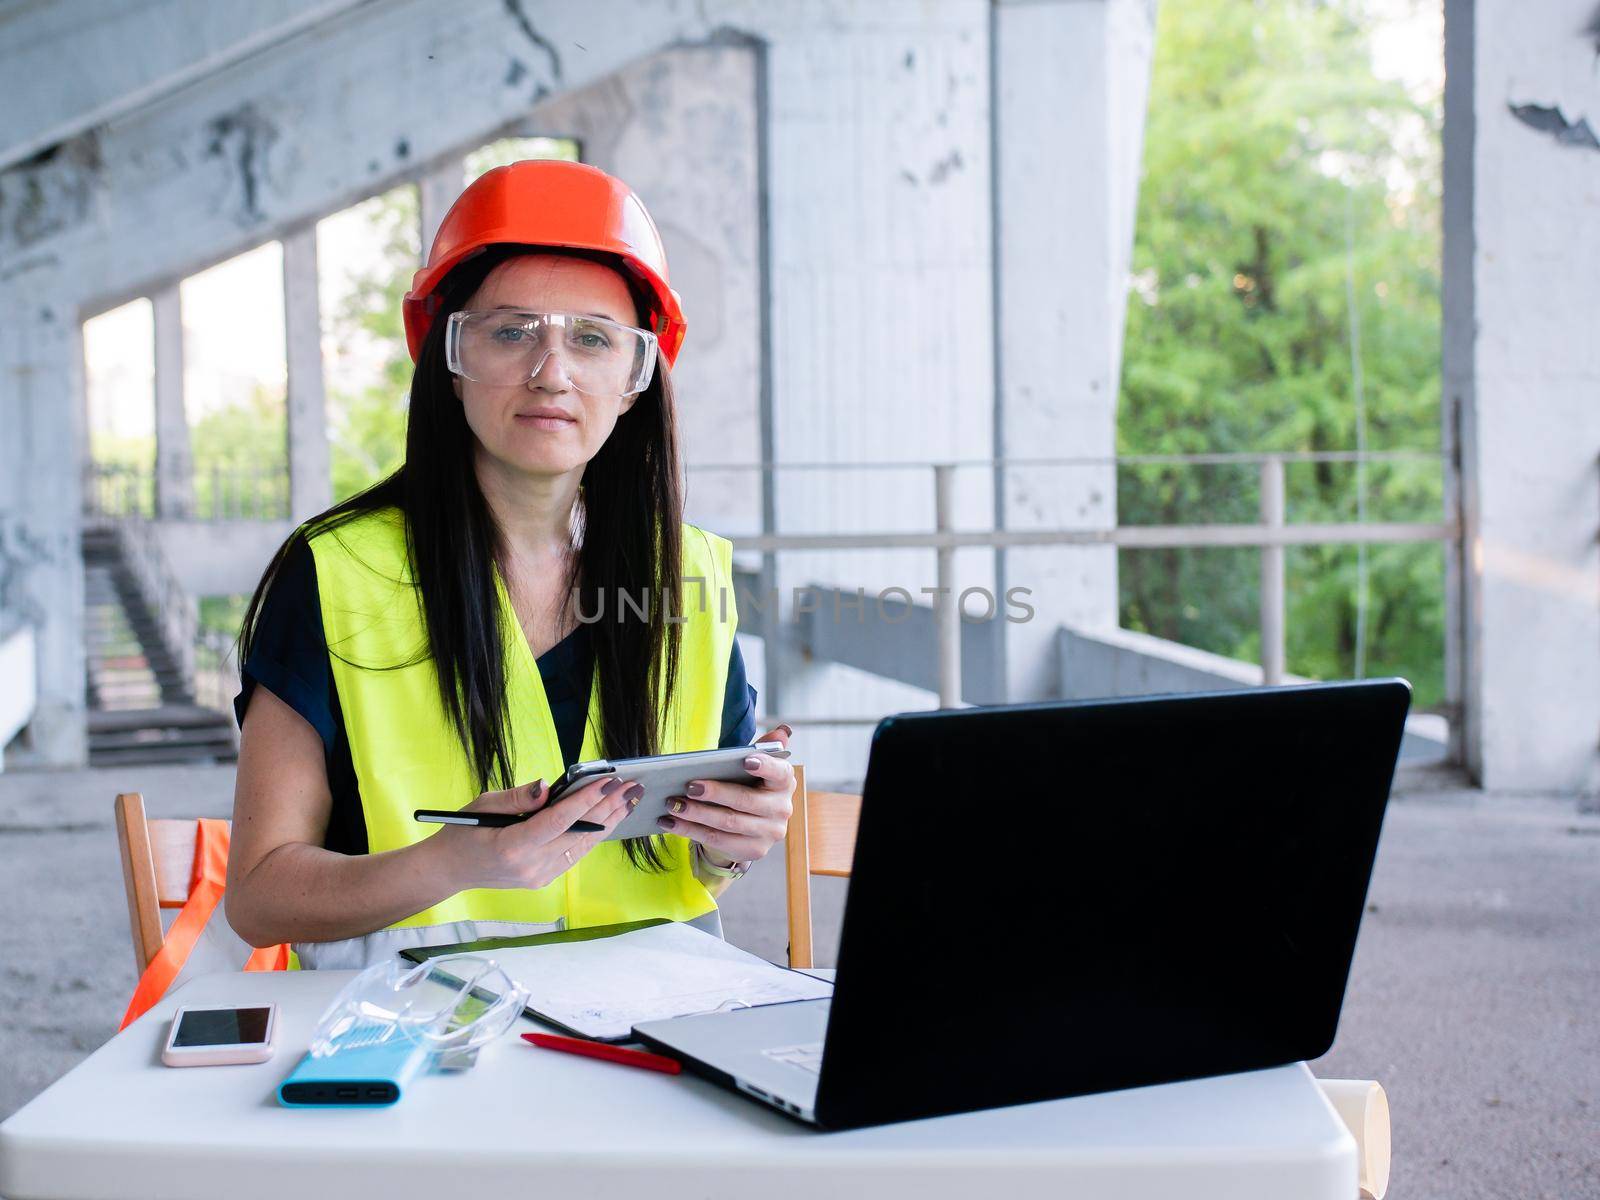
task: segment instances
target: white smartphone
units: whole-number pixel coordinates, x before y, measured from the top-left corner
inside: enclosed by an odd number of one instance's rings
[[[175,1015],[161,1055],[164,1064],[174,1067],[257,1063],[266,1061],[273,1056],[277,1014],[275,1004],[261,1006],[212,1008],[181,1007]]]

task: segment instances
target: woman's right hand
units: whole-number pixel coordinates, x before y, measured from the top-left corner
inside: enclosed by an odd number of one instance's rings
[[[542,780],[518,788],[484,793],[463,808],[463,812],[534,813],[523,822],[499,828],[446,825],[431,837],[447,861],[446,869],[460,891],[469,888],[541,888],[555,880],[608,836],[637,802],[645,789],[631,780],[614,778],[588,782],[547,807],[548,787]],[[582,819],[605,825],[603,832],[568,833],[569,826]]]

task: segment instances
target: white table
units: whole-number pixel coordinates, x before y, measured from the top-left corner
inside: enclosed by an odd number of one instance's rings
[[[533,1048],[512,1035],[486,1048],[466,1074],[423,1076],[395,1107],[370,1110],[291,1110],[277,1105],[275,1087],[303,1054],[316,1019],[349,971],[204,975],[190,981],[0,1126],[0,1194],[12,1200],[117,1196],[399,1200],[403,1198],[566,1196],[663,1200],[693,1196],[769,1200],[915,1196],[918,1200],[1089,1197],[1260,1200],[1353,1200],[1357,1192],[1356,1145],[1304,1065],[837,1133],[819,1133],[690,1075],[666,1076]],[[191,1006],[278,1002],[281,1021],[276,1059],[263,1065],[170,1069],[159,1063],[160,1042],[180,999]]]

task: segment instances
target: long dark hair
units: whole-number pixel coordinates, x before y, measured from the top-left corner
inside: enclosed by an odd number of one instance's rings
[[[493,268],[530,247],[492,246],[455,268],[440,285],[440,307],[420,348],[411,386],[404,464],[388,477],[298,526],[270,561],[250,601],[239,636],[239,663],[246,663],[255,640],[263,601],[287,556],[309,538],[379,509],[396,508],[404,515],[408,550],[425,620],[428,644],[410,661],[392,664],[352,664],[369,669],[392,669],[432,658],[443,702],[476,774],[480,791],[512,787],[506,681],[494,563],[504,560],[504,535],[483,495],[473,468],[475,441],[445,364],[444,335],[448,315],[462,308]],[[586,467],[577,503],[582,540],[563,593],[575,587],[598,669],[601,728],[596,732],[607,758],[660,753],[663,734],[657,723],[677,688],[680,622],[663,602],[680,595],[682,494],[673,387],[665,364],[658,362],[652,379]],[[635,867],[665,870],[657,838],[632,838],[623,843]],[[643,325],[645,297],[625,270],[618,270],[629,283]],[[618,603],[624,591],[643,600],[638,606]],[[619,262],[602,255],[581,255],[617,268]]]

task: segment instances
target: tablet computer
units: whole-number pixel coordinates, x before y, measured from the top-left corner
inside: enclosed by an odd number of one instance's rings
[[[685,787],[692,779],[752,784],[759,779],[744,768],[742,759],[760,752],[776,758],[787,758],[791,752],[780,741],[771,741],[751,745],[614,760],[603,759],[571,765],[550,788],[548,803],[554,803],[573,788],[598,778],[609,777],[635,780],[646,789],[638,804],[603,841],[660,835],[657,819],[667,814],[667,800],[686,794]]]

